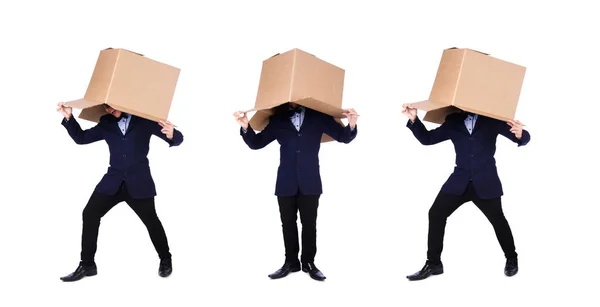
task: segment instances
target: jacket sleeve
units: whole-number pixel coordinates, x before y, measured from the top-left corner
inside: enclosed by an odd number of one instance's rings
[[[505,122],[498,120],[497,121],[497,132],[513,142],[518,144],[519,148],[520,146],[524,146],[529,142],[531,137],[528,131],[526,130],[522,130],[522,134],[521,139],[519,139],[510,131],[511,127]]]
[[[150,126],[150,127],[152,134],[160,138],[169,144],[169,147],[178,146],[183,142],[183,135],[179,130],[175,129],[174,129],[173,133],[173,137],[172,139],[168,139],[166,135],[161,131],[162,127],[156,122],[148,120],[147,122]]]
[[[262,132],[256,133],[255,132],[249,123],[247,131],[240,127],[240,133],[244,141],[251,149],[255,150],[263,148],[275,140],[275,136],[271,122],[270,121]]]
[[[83,130],[78,123],[73,115],[71,115],[70,119],[63,118],[61,123],[66,129],[68,133],[75,143],[80,145],[93,143],[99,141],[103,139],[103,135],[101,126],[102,118],[97,125],[89,129]]]
[[[421,144],[426,145],[433,145],[450,139],[449,130],[447,119],[441,126],[429,131],[427,129],[417,116],[414,122],[408,120],[407,127],[411,130],[413,134]]]
[[[338,142],[346,143],[347,144],[354,140],[357,135],[358,124],[352,130],[349,125],[345,126],[340,125],[340,123],[336,122],[333,117],[329,115],[325,115],[323,121],[323,130],[325,134],[326,134]]]

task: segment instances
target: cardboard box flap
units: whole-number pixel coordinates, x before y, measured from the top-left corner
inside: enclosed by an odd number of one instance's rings
[[[253,112],[263,110],[269,110],[274,108],[282,104],[286,103],[288,102],[274,102],[266,105],[256,106],[252,108],[245,111],[243,111],[247,113],[249,112]]]
[[[427,100],[418,102],[414,103],[411,103],[410,106],[417,109],[429,112],[435,110],[443,108],[449,107],[449,105],[444,103],[439,102],[430,100]]]
[[[80,100],[75,100],[67,102],[66,101],[64,105],[68,107],[76,108],[82,110],[78,117],[79,118],[87,120],[94,122],[99,122],[100,117],[107,114],[102,102],[95,101],[83,99],[78,99]]]
[[[458,108],[453,106],[449,106],[438,109],[432,110],[427,112],[423,118],[424,121],[432,122],[433,123],[440,124],[440,125],[444,123],[447,115],[454,113],[457,113],[462,111]]]
[[[446,116],[452,113],[460,112],[460,109],[450,105],[443,103],[431,100],[426,100],[419,102],[410,104],[411,107],[421,110],[426,111],[426,113],[422,120],[434,123],[441,124],[445,121]]]
[[[342,114],[344,110],[328,104],[312,98],[313,97],[308,97],[294,102],[303,106],[332,116],[335,118],[342,118],[346,117]]]
[[[476,110],[477,109],[465,108],[459,108],[462,110],[476,114],[478,114],[484,116],[502,121],[505,121],[514,120],[514,116],[512,117],[508,117],[496,114],[496,113],[486,111],[482,109]]]
[[[104,103],[102,102],[95,101],[83,99],[79,99],[77,100],[70,101],[64,103],[65,106],[83,110],[84,109],[96,106],[102,105]]]
[[[326,104],[311,98],[306,98],[295,103],[311,109],[333,116],[335,121],[339,123],[342,127],[346,125],[340,119],[346,117],[342,115],[343,109],[334,108]],[[256,111],[256,113],[249,119],[249,123],[253,130],[258,131],[262,131],[266,127],[269,122],[270,117],[274,114],[274,107],[269,109],[262,109],[260,110],[252,109],[245,112],[249,112]],[[320,141],[323,143],[327,142],[334,141],[334,139],[324,133]]]
[[[101,117],[108,114],[105,109],[103,105],[99,105],[91,107],[82,110],[80,114],[79,113],[79,118],[98,123],[99,122]]]
[[[335,118],[339,123],[343,125],[340,119],[345,117],[343,114],[344,110],[343,109],[332,106],[310,97],[302,99],[294,102],[294,103],[319,112],[329,115]],[[268,124],[269,118],[274,112],[275,107],[266,109],[260,108],[259,109],[255,108],[245,111],[245,113],[256,112],[249,120],[250,123],[254,130],[261,131]]]
[[[266,127],[269,122],[269,118],[273,115],[274,111],[271,109],[267,110],[259,110],[249,119],[249,123],[253,130],[258,131],[262,131]]]
[[[165,121],[168,119],[165,117],[153,116],[152,114],[140,111],[130,108],[120,106],[116,106],[115,109],[129,114],[144,118],[155,122]]]

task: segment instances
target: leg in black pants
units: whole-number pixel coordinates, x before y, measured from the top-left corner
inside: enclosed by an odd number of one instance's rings
[[[280,218],[282,223],[282,228],[285,250],[285,262],[292,264],[299,264],[298,256],[299,252],[298,230],[296,222],[297,220],[297,214],[298,208],[297,199],[294,195],[293,197],[278,197],[278,201],[280,214]]]
[[[131,207],[147,228],[149,234],[152,242],[161,260],[171,259],[171,256],[165,231],[159,219],[155,210],[155,205],[154,198],[142,199],[133,199],[129,197],[126,200],[127,204]]]
[[[97,268],[94,259],[97,247],[97,241],[100,222],[101,218],[111,209],[117,204],[123,200],[123,196],[120,192],[115,195],[103,195],[94,191],[82,213],[83,220],[81,262],[75,271],[67,276],[61,277],[61,281],[70,282],[79,280],[87,276],[93,276],[97,274]]]
[[[303,195],[299,194],[292,197],[278,197],[279,206],[283,232],[286,258],[284,265],[274,273],[269,275],[270,278],[275,279],[285,277],[291,272],[296,272],[301,269],[309,274],[311,278],[321,281],[326,278],[314,264],[314,259],[317,251],[316,242],[316,225],[318,206],[320,195]],[[299,210],[302,226],[302,245],[301,268],[298,259],[299,248],[297,222],[297,213]]]
[[[297,222],[297,213],[299,210],[302,226],[302,263],[309,263],[314,262],[314,258],[316,254],[316,225],[318,206],[318,201],[321,196],[305,195],[298,195],[291,197],[278,197],[279,207],[284,239],[286,263],[298,263],[299,245]]]
[[[443,243],[447,218],[463,204],[471,200],[471,186],[470,184],[462,195],[458,195],[448,194],[440,191],[429,211],[429,223],[428,242],[427,261],[421,270],[406,277],[410,280],[421,280],[427,278],[432,275],[438,275],[443,273],[443,266],[441,260],[441,255],[443,248]]]
[[[474,204],[479,208],[493,226],[496,235],[502,249],[507,259],[517,258],[517,254],[515,248],[514,239],[509,225],[503,213],[500,197],[491,199],[480,199],[474,196],[473,200]]]
[[[126,201],[142,221],[148,230],[152,242],[161,260],[162,259],[170,259],[171,257],[165,232],[155,210],[154,198],[142,199],[132,199],[127,192],[125,185],[122,185],[118,193],[112,196],[100,194],[96,192],[93,193],[83,212],[83,223],[82,246],[81,259],[84,264],[93,264],[95,255],[97,248],[97,241],[100,223],[101,218],[111,209],[116,205],[122,201]]]
[[[428,244],[427,258],[430,263],[437,264],[441,263],[441,255],[443,248],[443,243],[447,218],[457,209],[463,204],[470,200],[469,199],[466,194],[460,195],[455,195],[439,192],[439,193],[429,211],[429,221]]]
[[[468,184],[464,195],[453,195],[440,192],[437,197],[429,212],[429,225],[427,261],[424,267],[417,273],[407,276],[408,280],[419,280],[424,279],[432,275],[443,274],[443,268],[440,257],[442,253],[446,222],[447,218],[458,208],[466,202],[471,201],[483,212],[493,226],[497,237],[507,259],[505,270],[506,276],[512,276],[518,272],[517,256],[515,249],[512,233],[502,211],[501,202],[501,198],[487,199],[482,199],[477,196],[472,184]]]
[[[125,184],[122,184],[116,195],[103,195],[94,191],[83,211],[83,222],[82,241],[81,262],[78,268],[72,273],[60,279],[64,281],[75,281],[87,276],[97,275],[97,271],[94,259],[97,248],[97,242],[100,223],[101,218],[116,205],[122,201],[126,201],[146,226],[154,246],[161,260],[159,268],[159,275],[163,277],[169,276],[172,271],[171,257],[165,232],[163,227],[155,211],[154,198],[142,199],[132,199],[127,190]]]
[[[81,261],[86,265],[93,265],[96,251],[97,249],[97,241],[101,218],[116,205],[123,200],[122,193],[118,193],[115,195],[105,195],[95,192],[94,191],[83,211],[83,221],[82,242]]]
[[[298,198],[298,205],[302,226],[302,249],[301,262],[304,264],[313,263],[317,251],[316,236],[317,231],[316,228],[317,216],[319,200],[319,196],[305,195],[300,195]]]

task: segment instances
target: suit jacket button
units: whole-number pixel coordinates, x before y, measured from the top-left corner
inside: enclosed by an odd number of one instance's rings
[[[470,157],[473,157],[475,155],[471,154]]]
[[[300,150],[298,150],[295,152],[300,153]]]
[[[298,133],[298,136],[302,136],[302,134],[300,133]]]

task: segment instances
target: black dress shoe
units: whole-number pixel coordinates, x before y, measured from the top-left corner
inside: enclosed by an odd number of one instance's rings
[[[326,278],[320,270],[316,267],[314,263],[308,263],[302,265],[302,271],[308,273],[310,273],[309,274],[311,278],[316,280],[321,281],[325,280]]]
[[[172,260],[170,259],[161,259],[159,267],[159,276],[164,277],[168,277],[172,272]]]
[[[510,258],[508,259],[507,259],[504,271],[505,275],[510,277],[516,275],[518,271],[518,263],[517,258]]]
[[[90,265],[84,265],[81,261],[80,263],[76,270],[72,273],[66,276],[59,278],[63,281],[66,282],[70,282],[77,281],[87,276],[92,276],[97,275],[97,269],[96,264]]]
[[[429,261],[427,261],[423,268],[420,271],[406,277],[411,281],[421,280],[427,278],[432,275],[438,275],[443,274],[443,265],[441,262],[437,264],[432,263]]]
[[[300,271],[300,264],[298,263],[290,263],[286,262],[282,267],[275,272],[267,276],[272,279],[277,279],[282,278],[286,276],[290,273],[292,272],[296,272]]]

